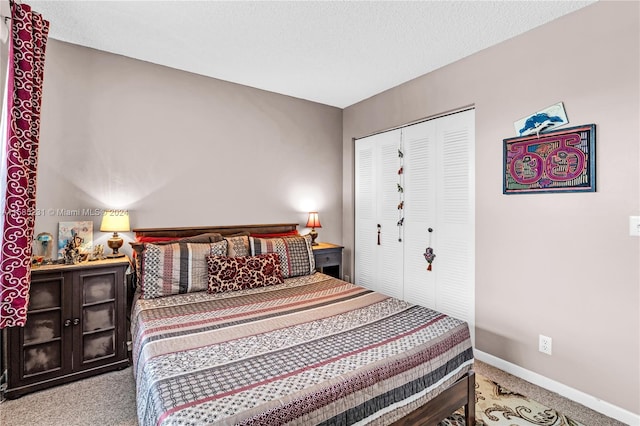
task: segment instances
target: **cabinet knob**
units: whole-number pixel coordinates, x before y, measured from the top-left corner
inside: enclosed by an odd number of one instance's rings
[[[71,325],[71,321],[70,319],[66,319],[64,322],[64,327],[67,327]]]
[[[75,318],[73,321],[73,325],[75,326],[79,324],[80,322],[79,318]]]

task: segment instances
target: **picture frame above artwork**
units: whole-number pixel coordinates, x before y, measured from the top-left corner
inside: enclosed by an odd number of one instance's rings
[[[503,194],[517,194],[561,192],[596,192],[596,128],[595,124],[587,124],[546,133],[542,135],[535,135],[503,139]]]
[[[518,120],[514,122],[514,127],[516,132],[516,136],[526,136],[534,134],[539,135],[542,133],[546,133],[569,123],[564,106],[563,102],[559,102]]]

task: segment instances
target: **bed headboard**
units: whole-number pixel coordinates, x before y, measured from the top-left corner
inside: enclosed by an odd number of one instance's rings
[[[283,224],[260,224],[242,225],[220,226],[187,227],[165,228],[135,228],[133,231],[137,237],[143,236],[150,237],[172,237],[179,238],[188,237],[208,233],[218,233],[224,236],[246,232],[253,234],[263,234],[284,233],[298,230],[298,223],[285,223]]]

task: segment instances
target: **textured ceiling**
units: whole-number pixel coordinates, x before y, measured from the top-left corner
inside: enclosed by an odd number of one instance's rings
[[[60,40],[207,76],[343,108],[397,85],[441,67],[588,5],[594,1],[501,1],[329,2],[301,1],[297,2],[243,1],[25,1],[51,22],[50,37]]]

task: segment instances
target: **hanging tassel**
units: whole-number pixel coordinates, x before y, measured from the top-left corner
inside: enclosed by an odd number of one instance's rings
[[[428,263],[427,271],[431,271],[432,269],[432,263],[434,260],[436,256],[431,247],[427,247],[424,254],[425,259]]]
[[[428,228],[429,236],[429,247],[426,248],[425,251],[424,255],[425,259],[428,263],[427,271],[432,271],[432,263],[434,260],[436,256],[432,247],[431,246],[431,235],[433,231],[433,229],[432,228]]]

